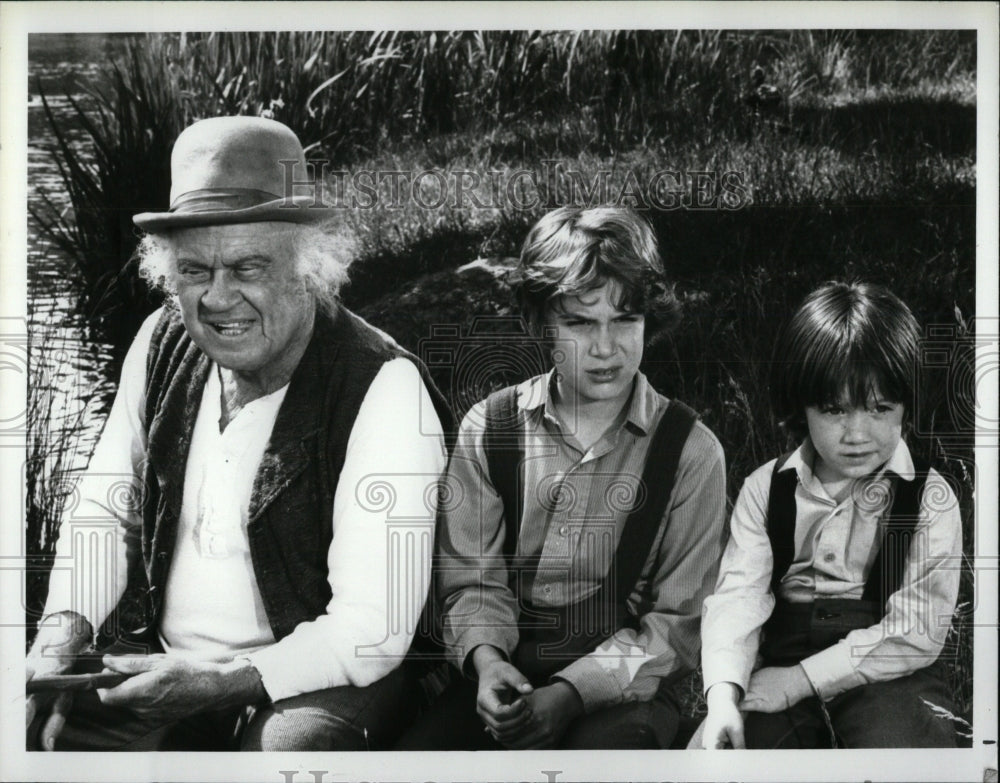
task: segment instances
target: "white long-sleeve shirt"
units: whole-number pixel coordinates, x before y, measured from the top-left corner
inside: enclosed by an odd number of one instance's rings
[[[398,666],[411,641],[428,588],[438,479],[446,462],[441,426],[421,377],[411,361],[401,358],[386,363],[372,381],[352,429],[333,505],[333,537],[327,557],[332,596],[324,614],[276,642],[266,618],[250,560],[246,531],[247,511],[255,474],[287,387],[249,403],[219,434],[219,382],[214,368],[207,383],[189,453],[175,555],[166,584],[160,639],[168,651],[221,661],[242,654],[253,662],[272,701],[345,683],[365,687]],[[146,452],[146,428],[143,420],[146,356],[158,313],[145,321],[125,359],[120,386],[103,432],[61,528],[45,615],[68,610],[84,615],[96,630],[125,593],[127,575],[126,540],[139,535],[141,517],[138,494]]]
[[[872,626],[851,631],[839,642],[804,659],[801,664],[818,694],[826,700],[862,684],[895,679],[932,664],[941,653],[957,598],[962,551],[960,514],[957,498],[943,478],[931,468],[926,483],[901,586],[888,600],[883,620]],[[816,452],[808,439],[788,460],[781,470],[797,471],[794,558],[778,589],[783,598],[795,604],[824,598],[860,598],[883,536],[882,518],[889,508],[894,483],[914,479],[914,464],[903,440],[882,470],[867,478],[840,502],[831,498],[811,469]],[[756,661],[762,628],[774,608],[775,598],[770,589],[773,559],[766,523],[771,476],[776,462],[772,460],[752,473],[745,481],[732,513],[730,538],[724,552],[715,593],[706,599],[702,624],[703,679],[706,692],[715,683],[729,681],[746,690]]]

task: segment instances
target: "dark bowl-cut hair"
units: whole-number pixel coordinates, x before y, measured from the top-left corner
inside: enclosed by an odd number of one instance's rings
[[[846,402],[856,407],[865,407],[872,396],[877,395],[887,401],[903,404],[908,414],[913,404],[920,332],[917,321],[907,306],[886,288],[875,284],[830,282],[810,294],[780,333],[772,360],[770,390],[773,410],[781,425],[799,442],[807,435],[805,408],[811,406],[822,407]]]
[[[568,206],[556,209],[543,216],[530,230],[523,244],[518,265],[507,279],[513,295],[532,333],[541,335],[547,308],[561,296],[577,296],[610,283],[614,284],[617,308],[649,316],[657,327],[667,328],[673,326],[677,318],[677,302],[672,290],[666,283],[655,234],[647,221],[634,210],[617,207],[584,208]]]

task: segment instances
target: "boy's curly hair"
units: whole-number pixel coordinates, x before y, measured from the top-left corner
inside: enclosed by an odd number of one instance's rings
[[[530,230],[523,244],[518,265],[508,278],[512,291],[532,333],[540,336],[547,309],[560,296],[575,296],[612,282],[618,296],[615,305],[621,309],[645,315],[648,327],[663,329],[672,327],[677,321],[678,304],[671,287],[666,284],[655,234],[648,222],[634,210],[611,206],[588,208],[566,206],[547,213]]]

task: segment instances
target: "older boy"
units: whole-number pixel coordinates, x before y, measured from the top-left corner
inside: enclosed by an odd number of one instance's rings
[[[668,748],[677,730],[678,712],[668,687],[695,666],[699,647],[699,608],[715,579],[725,510],[723,452],[717,440],[686,406],[658,395],[641,372],[646,313],[655,302],[674,304],[662,281],[662,268],[652,230],[635,212],[613,208],[565,208],[549,213],[533,227],[524,245],[513,283],[529,326],[549,350],[553,370],[479,402],[464,419],[447,478],[456,501],[441,510],[438,589],[447,654],[461,673],[401,744],[411,749],[586,748]]]

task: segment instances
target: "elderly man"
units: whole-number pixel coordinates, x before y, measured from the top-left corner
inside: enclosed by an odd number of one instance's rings
[[[447,411],[419,361],[338,303],[337,290],[347,275],[344,243],[313,224],[330,214],[309,193],[300,193],[306,161],[298,138],[282,124],[261,118],[225,117],[199,121],[180,134],[172,153],[171,211],[137,215],[134,222],[147,232],[140,250],[143,273],[170,294],[167,304],[144,323],[129,351],[111,413],[80,488],[81,502],[59,537],[57,555],[72,560],[74,549],[112,523],[111,547],[90,553],[87,572],[73,574],[74,586],[54,578],[38,635],[27,659],[29,745],[52,749],[253,749],[262,750],[375,749],[391,744],[409,713],[400,667],[426,594],[429,555],[412,564],[411,579],[400,578],[399,518],[426,538],[433,534],[436,483],[445,463],[441,421]],[[86,655],[94,634],[121,598],[128,581],[146,577],[149,619],[142,655]],[[141,482],[141,504],[113,502],[123,477]],[[97,690],[68,691],[79,679]],[[61,675],[96,671],[98,680]]]

